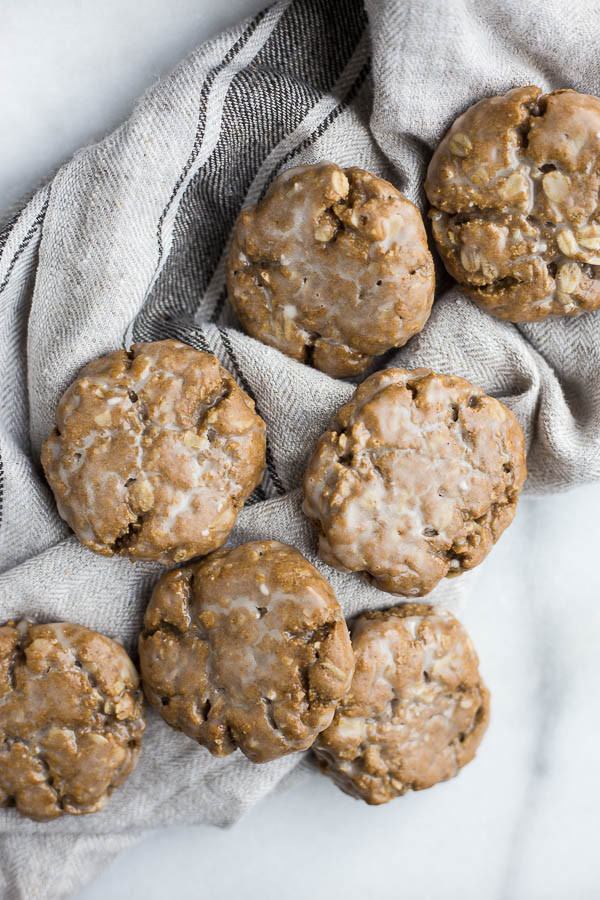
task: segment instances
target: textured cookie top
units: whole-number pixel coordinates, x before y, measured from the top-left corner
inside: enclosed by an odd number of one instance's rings
[[[313,166],[302,166],[285,171],[273,183],[262,202],[240,213],[228,265],[228,292],[245,331],[300,361],[312,362],[316,368],[338,377],[365,372],[375,355],[402,345],[425,325],[433,302],[434,273],[423,224],[418,210],[389,183],[357,168],[342,169],[331,162]]]
[[[67,623],[37,625],[24,621],[10,621],[0,628],[0,806],[15,805],[21,813],[40,822],[66,814],[94,813],[104,806],[114,788],[121,784],[134,769],[141,750],[141,740],[144,729],[143,702],[136,670],[122,646],[109,638],[78,625]]]
[[[538,87],[524,87],[478,102],[457,119],[438,147],[429,167],[425,190],[434,209],[430,212],[436,243],[449,273],[466,287],[473,298],[493,314],[512,321],[535,321],[551,315],[573,315],[600,307],[600,209],[598,200],[600,185],[600,99],[568,90],[542,95]]]
[[[42,462],[60,513],[86,547],[105,555],[119,554],[168,564],[211,552],[225,541],[239,509],[260,480],[264,468],[266,427],[255,411],[254,404],[212,354],[200,352],[184,344],[169,340],[134,345],[129,352],[121,350],[87,364],[62,397],[57,408],[57,426],[42,448]]]
[[[201,743],[217,756],[227,755],[238,747],[254,762],[264,762],[311,745],[317,734],[330,724],[336,704],[348,687],[353,669],[353,658],[348,631],[331,586],[297,550],[273,540],[246,544],[232,550],[221,550],[200,563],[165,573],[157,584],[146,613],[140,643],[141,671],[146,695],[168,723]]]
[[[319,553],[327,563],[344,571],[362,571],[382,590],[413,596],[427,594],[445,575],[456,575],[478,564],[513,518],[519,493],[526,475],[523,432],[513,414],[498,401],[485,395],[481,389],[458,377],[435,374],[428,370],[386,369],[365,379],[349,402],[340,409],[329,430],[320,439],[304,476],[304,510],[319,532]]]
[[[352,631],[352,642],[356,660],[355,674],[348,692],[338,707],[331,725],[321,734],[314,747],[323,768],[343,790],[372,804],[384,803],[408,791],[424,789],[456,775],[462,766],[471,761],[487,727],[489,712],[489,695],[480,678],[476,653],[464,628],[450,613],[412,604],[400,608],[365,614],[357,619]]]

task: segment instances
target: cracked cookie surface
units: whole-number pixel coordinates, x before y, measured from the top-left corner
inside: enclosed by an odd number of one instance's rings
[[[38,821],[46,821],[65,814],[94,813],[104,806],[113,790],[124,782],[137,765],[144,729],[143,698],[136,669],[122,646],[109,638],[81,626],[69,623],[38,625],[22,620],[8,622],[0,628],[0,806],[14,805],[24,815]]]
[[[57,427],[42,447],[42,463],[60,512],[84,545],[105,556],[119,555],[171,564],[211,552],[225,542],[240,508],[261,479],[265,463],[266,428],[252,401],[214,356],[173,340],[135,344],[128,353],[122,349],[87,364],[64,394],[57,407]]]
[[[168,724],[198,741],[216,756],[226,756],[238,747],[252,762],[265,762],[308,747],[331,721],[336,705],[349,685],[353,669],[353,656],[347,627],[331,586],[296,549],[275,541],[250,542],[232,550],[220,550],[202,562],[165,573],[157,583],[144,618],[144,627],[139,644],[142,679],[146,695]]]
[[[341,377],[364,373],[378,354],[403,345],[424,326],[430,314],[434,290],[434,268],[422,220],[417,208],[389,183],[359,168],[342,169],[332,162],[299,167],[282,172],[257,206],[244,210],[238,218],[228,264],[228,294],[244,328],[252,336],[331,375]]]
[[[540,320],[552,315],[572,316],[600,307],[600,99],[570,90],[555,91],[544,96],[538,87],[528,86],[480,101],[458,117],[434,153],[424,186],[430,202],[433,234],[446,268],[478,304],[494,315],[515,322]]]
[[[421,790],[453,777],[473,758],[487,727],[489,715],[489,694],[479,675],[477,656],[465,628],[451,614],[422,605],[407,604],[399,608],[364,614],[356,620],[352,629],[352,642],[357,665],[351,686],[338,707],[331,725],[319,737],[313,748],[324,772],[330,776],[342,790],[373,805],[382,804],[411,790]]]
[[[515,417],[504,405],[461,377],[437,374],[425,369],[405,370],[392,368],[373,374],[360,385],[349,402],[339,410],[329,430],[322,435],[305,472],[303,509],[319,533],[319,554],[325,562],[341,570],[362,572],[378,589],[410,596],[421,596],[432,590],[441,578],[458,574],[479,564],[514,517],[519,492],[526,477],[524,435]]]

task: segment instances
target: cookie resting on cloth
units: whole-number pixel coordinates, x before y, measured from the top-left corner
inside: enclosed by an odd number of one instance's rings
[[[457,376],[436,374],[425,368],[411,370],[392,368],[373,374],[360,385],[349,402],[338,411],[329,430],[321,436],[304,475],[304,511],[319,533],[319,554],[325,562],[341,570],[362,572],[379,589],[411,597],[429,593],[443,577],[456,575],[479,564],[514,517],[518,496],[526,476],[524,434],[513,413],[497,400],[484,394],[482,389]]]
[[[252,762],[265,762],[312,745],[318,733],[329,725],[337,704],[349,685],[353,670],[353,656],[347,626],[331,586],[296,549],[275,541],[245,543],[235,549],[218,551],[206,560],[165,573],[156,585],[144,619],[144,628],[139,641],[141,671],[145,694],[167,722],[196,740],[217,756],[225,756],[239,747]]]
[[[34,624],[26,620],[11,621],[0,627],[0,807],[13,805],[24,815],[38,821],[47,821],[66,814],[94,813],[105,805],[114,789],[123,783],[135,768],[140,754],[145,722],[138,673],[123,647],[112,639],[79,625],[68,623]]]
[[[266,429],[251,400],[214,356],[174,340],[134,344],[130,351],[120,350],[87,364],[61,398],[56,413],[57,426],[42,448],[42,463],[61,514],[85,546],[105,556],[120,555],[136,559],[155,560],[166,565],[209,553],[223,544],[235,522],[238,511],[261,479],[265,463]]]
[[[600,307],[600,98],[565,89],[545,95],[535,86],[511,89],[506,94],[481,100],[458,117],[436,150],[429,166],[425,188],[433,208],[430,213],[436,244],[449,273],[461,283],[476,302],[496,316],[516,322],[541,320],[551,315],[575,315]]]
[[[452,614],[423,605],[407,604],[399,608],[363,614],[355,621],[352,631],[352,642],[356,660],[355,674],[348,692],[338,707],[331,725],[320,736],[313,748],[324,770],[342,790],[374,805],[384,803],[411,790],[421,790],[452,777],[473,758],[487,727],[489,712],[489,694],[479,675],[477,656],[467,633]]]
[[[228,294],[245,330],[254,337],[333,376],[348,376],[366,372],[375,356],[402,345],[423,328],[429,316],[434,296],[434,269],[420,212],[393,185],[357,167],[341,169],[334,162],[288,169],[273,182],[263,200],[242,212],[238,219],[228,263]]]

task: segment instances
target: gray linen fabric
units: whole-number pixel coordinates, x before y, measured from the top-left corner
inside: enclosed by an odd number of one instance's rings
[[[394,598],[316,561],[314,535],[300,511],[299,481],[311,447],[337,407],[351,395],[353,386],[305,367],[240,333],[226,300],[223,271],[232,227],[241,206],[259,198],[272,178],[286,166],[329,158],[343,165],[357,164],[389,178],[424,210],[423,177],[430,153],[456,114],[480,97],[528,83],[600,93],[600,73],[590,38],[599,7],[585,2],[539,4],[525,0],[400,2],[367,0],[366,13],[360,0],[287,0],[201,47],[142,99],[128,122],[103,142],[77,153],[0,236],[0,525],[0,621],[23,614],[47,620],[69,619],[118,637],[132,650],[158,566],[101,558],[82,548],[59,517],[39,465],[40,444],[52,427],[57,400],[82,365],[94,357],[137,340],[176,337],[215,354],[254,398],[269,427],[268,468],[263,482],[240,515],[231,542],[273,537],[297,545],[331,580],[347,615],[392,603]],[[440,271],[438,298],[426,329],[384,364],[423,365],[468,377],[509,404],[525,428],[529,453],[528,492],[556,491],[600,478],[600,314],[521,327],[497,321],[474,307]],[[175,823],[230,824],[292,773],[302,754],[255,767],[238,754],[218,761],[150,713],[140,766],[100,814],[39,825],[19,817],[14,810],[0,810],[0,890],[5,898],[68,897],[114,855],[153,828]],[[473,574],[442,584],[430,599],[456,609],[473,583]]]

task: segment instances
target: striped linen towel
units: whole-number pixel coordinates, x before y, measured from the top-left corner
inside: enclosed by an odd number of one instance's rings
[[[140,101],[129,121],[104,141],[79,152],[0,235],[0,357],[4,382],[0,398],[0,622],[17,615],[72,620],[117,637],[132,650],[158,566],[102,558],[81,547],[58,515],[39,464],[40,445],[52,427],[57,399],[88,360],[134,341],[173,337],[215,354],[254,399],[268,426],[268,464],[264,480],[241,513],[231,540],[275,538],[297,545],[331,580],[347,615],[389,603],[391,599],[354,576],[337,573],[315,560],[315,538],[300,511],[299,482],[312,444],[353,387],[306,367],[241,333],[225,297],[224,270],[233,225],[240,208],[259,199],[274,176],[289,165],[331,159],[343,165],[357,164],[392,181],[424,210],[423,179],[428,157],[456,114],[480,97],[532,82],[547,90],[567,86],[600,94],[597,60],[580,36],[591,33],[597,5],[574,0],[566,18],[563,2],[417,0],[410,2],[343,0],[285,0],[199,48]],[[518,326],[495,320],[471,304],[440,272],[438,297],[426,330],[386,362],[461,374],[503,400],[519,417],[528,438],[530,492],[555,491],[600,478],[600,314]],[[231,823],[292,773],[304,756],[300,753],[257,767],[237,753],[221,761],[170,729],[151,711],[139,768],[100,814],[39,825],[19,817],[14,810],[0,810],[0,890],[5,898],[68,897],[118,852],[154,828],[175,823]],[[473,582],[469,575],[438,587],[432,599],[456,608]]]

